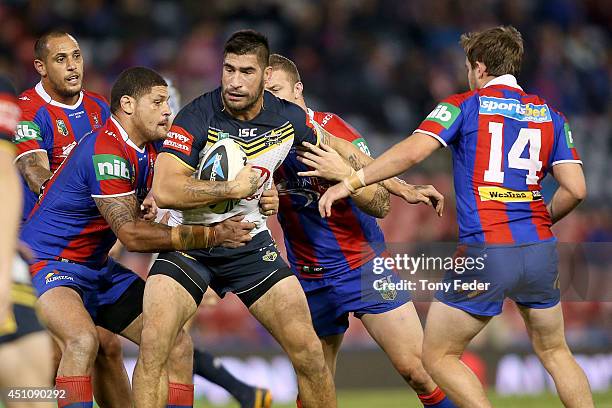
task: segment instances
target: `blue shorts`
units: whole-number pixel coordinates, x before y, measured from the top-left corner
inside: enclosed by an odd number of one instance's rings
[[[135,273],[109,258],[107,264],[100,268],[95,269],[81,264],[52,260],[40,262],[32,266],[38,270],[32,279],[32,285],[36,289],[38,297],[42,296],[46,291],[56,287],[69,287],[75,290],[80,295],[86,309],[91,316],[95,324],[105,328],[116,333],[120,332],[142,313],[142,302],[144,291],[144,281]]]
[[[380,275],[373,274],[372,260],[360,267],[327,277],[317,278],[310,278],[298,277],[306,295],[315,331],[320,338],[344,333],[349,327],[349,313],[353,313],[358,318],[366,314],[378,314],[388,312],[410,301],[409,292],[392,290],[379,291],[374,288],[374,282],[380,280],[391,282],[399,281],[400,277],[391,272]]]
[[[458,251],[460,257],[475,259],[474,265],[482,265],[482,268],[459,269],[455,263],[455,270],[447,272],[443,280],[447,286],[436,293],[436,298],[446,304],[475,315],[492,316],[501,314],[504,298],[510,298],[521,306],[529,308],[549,308],[555,306],[560,300],[560,295],[557,265],[559,261],[555,239],[549,241],[511,246],[491,246],[462,244]]]

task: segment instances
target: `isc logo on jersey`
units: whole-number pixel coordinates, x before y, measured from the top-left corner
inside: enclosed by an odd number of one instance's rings
[[[519,100],[515,99],[499,98],[494,97],[480,96],[479,114],[490,115],[499,115],[520,121],[535,122],[549,122],[552,120],[550,110],[546,104],[540,105],[535,105],[530,103],[526,104],[522,104]]]
[[[448,103],[440,103],[425,119],[436,122],[442,126],[447,130],[453,124],[458,117],[461,111],[458,107]]]
[[[130,174],[128,161],[118,156],[110,154],[99,154],[92,157],[92,159],[97,181],[116,179],[130,179],[131,175]]]

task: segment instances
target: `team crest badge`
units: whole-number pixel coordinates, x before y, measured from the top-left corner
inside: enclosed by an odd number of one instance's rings
[[[383,299],[384,300],[391,301],[395,300],[397,296],[397,292],[394,288],[393,290],[388,289],[379,289],[377,290]],[[383,278],[378,281],[382,284],[378,286],[380,287],[388,287],[388,285],[383,285],[383,283],[392,283],[391,278],[391,276],[387,276]]]
[[[271,262],[275,261],[278,255],[277,253],[269,250],[265,252],[267,253],[262,257],[263,260],[267,262]]]
[[[100,123],[100,119],[97,113],[92,113],[91,117],[92,119],[94,128],[98,128],[101,126]]]
[[[270,146],[276,144],[281,144],[281,141],[282,133],[280,130],[274,129],[266,136],[266,146]]]
[[[68,136],[69,132],[68,133],[68,129],[63,119],[57,119],[56,122],[58,132],[64,136]]]

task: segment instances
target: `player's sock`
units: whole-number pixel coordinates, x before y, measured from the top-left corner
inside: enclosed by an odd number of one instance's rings
[[[449,399],[438,386],[435,390],[428,394],[423,394],[417,395],[424,407],[445,408],[457,408],[455,404]]]
[[[184,384],[174,383],[170,382],[168,390],[168,401],[167,408],[192,408],[194,401],[194,384]]]
[[[255,402],[257,397],[257,388],[244,383],[236,378],[231,374],[209,353],[194,349],[194,373],[197,374],[227,390],[235,399],[239,401],[242,407],[252,407],[256,406]]]
[[[65,376],[56,378],[56,389],[61,393],[63,392],[65,398],[58,398],[58,408],[93,408],[93,394],[92,389],[91,376]]]

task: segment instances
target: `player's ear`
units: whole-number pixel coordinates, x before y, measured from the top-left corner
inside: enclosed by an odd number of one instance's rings
[[[474,69],[475,69],[477,78],[480,79],[484,78],[487,74],[487,68],[485,64],[479,61],[476,61]]]
[[[135,110],[135,99],[127,95],[123,95],[120,100],[120,105],[123,112],[129,115],[129,114],[133,114]]]
[[[38,59],[34,59],[33,64],[36,70],[39,74],[40,76],[45,77],[47,76],[46,68],[42,60]]]
[[[272,67],[271,66],[267,66],[264,70],[264,84],[266,84],[270,79],[272,71]]]
[[[303,83],[300,81],[298,81],[294,86],[294,97],[295,99],[299,99],[303,97]]]

